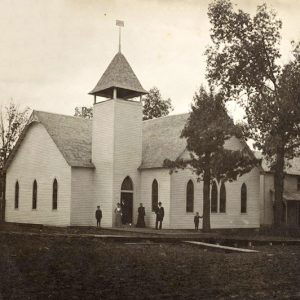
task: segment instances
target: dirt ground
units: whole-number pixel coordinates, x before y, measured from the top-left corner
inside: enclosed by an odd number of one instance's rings
[[[135,245],[118,242],[105,242],[99,239],[32,236],[8,234],[0,234],[0,299],[300,299],[300,246],[272,246],[255,248],[261,253],[244,254],[213,252],[182,243],[170,244],[145,244]]]

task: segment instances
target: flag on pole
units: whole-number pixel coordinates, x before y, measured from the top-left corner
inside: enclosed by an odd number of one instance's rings
[[[124,21],[120,20],[116,20],[116,25],[119,26],[124,27]]]

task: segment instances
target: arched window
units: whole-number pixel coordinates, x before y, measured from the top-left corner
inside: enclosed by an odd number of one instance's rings
[[[37,209],[37,182],[38,181],[34,180],[33,185],[32,201],[32,209]]]
[[[219,209],[220,213],[225,213],[226,211],[226,188],[224,183],[222,182],[220,190],[220,204]]]
[[[188,184],[187,182],[186,197],[186,212],[193,212],[194,210],[194,185],[192,181],[193,180],[189,180]]]
[[[52,202],[52,209],[55,210],[57,209],[57,200],[58,190],[58,186],[57,179],[54,179],[53,184]]]
[[[133,184],[131,179],[128,175],[124,180],[121,186],[121,190],[132,191],[133,191]]]
[[[243,183],[241,187],[241,213],[246,213],[247,211],[247,187],[245,183]]]
[[[154,179],[152,185],[152,211],[155,211],[158,206],[158,183],[156,179]]]
[[[213,181],[211,193],[211,212],[213,213],[217,213],[218,209],[218,193],[217,186],[215,181]]]
[[[19,185],[18,180],[15,184],[15,209],[18,209],[19,205]]]

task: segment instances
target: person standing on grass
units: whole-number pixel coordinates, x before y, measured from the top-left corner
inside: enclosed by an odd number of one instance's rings
[[[95,213],[95,217],[97,221],[97,227],[99,227],[100,229],[101,226],[102,212],[99,205],[98,207],[97,205],[97,209]]]
[[[162,227],[162,224],[164,216],[164,208],[162,207],[162,203],[160,202],[159,201],[158,206],[155,212],[156,214],[156,231],[158,228],[158,222],[159,224],[159,228],[161,231]]]
[[[203,216],[199,216],[199,212],[196,212],[196,215],[194,217],[195,230],[197,231],[199,228],[199,222],[200,218],[203,218]]]

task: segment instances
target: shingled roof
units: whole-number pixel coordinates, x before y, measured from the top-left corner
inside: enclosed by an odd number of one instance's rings
[[[147,120],[143,122],[143,134],[142,157],[142,161],[141,168],[153,168],[162,167],[163,161],[167,158],[173,160],[177,158],[185,151],[186,147],[186,140],[180,138],[181,132],[190,114],[181,114],[177,115],[163,117],[157,119]]]
[[[38,111],[34,111],[27,126],[24,130],[19,140],[9,158],[5,168],[7,168],[15,155],[30,126],[36,122],[43,124],[47,131],[70,166],[75,167],[95,167],[91,161],[92,157],[92,121],[78,117],[69,116],[44,112]],[[190,114],[185,114],[175,115],[149,120],[143,121],[143,126],[142,130],[143,134],[142,157],[141,169],[154,168],[162,168],[164,159],[167,158],[173,160],[179,157],[183,157],[186,151],[186,140],[180,138],[181,132]],[[296,158],[292,161],[292,165],[287,171],[288,174],[300,175],[300,158]],[[262,166],[265,172],[269,170],[264,160]],[[243,145],[247,146],[245,142],[241,141]]]
[[[92,121],[81,118],[39,111],[33,111],[28,123],[21,135],[10,156],[9,157],[5,167],[6,170],[16,154],[21,143],[30,127],[37,122],[43,125],[61,153],[69,165],[75,167],[94,167],[91,161],[92,127]]]
[[[288,161],[289,166],[286,167],[285,172],[290,175],[300,175],[300,157],[296,157],[291,160]],[[267,161],[263,156],[261,152],[257,151],[254,152],[254,153],[257,158],[261,160],[261,165],[262,167],[265,172],[272,172],[269,165]]]
[[[89,94],[111,98],[112,98],[112,89],[117,87],[118,91],[118,97],[126,99],[131,98],[142,95],[148,93],[142,86],[132,69],[128,62],[123,54],[119,52],[115,56],[109,65],[97,84],[93,90]]]

